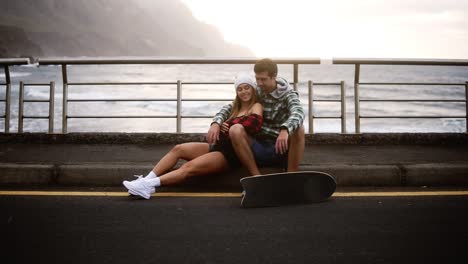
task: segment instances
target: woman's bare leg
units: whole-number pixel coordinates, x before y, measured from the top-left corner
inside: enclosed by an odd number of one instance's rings
[[[223,154],[220,152],[209,152],[196,158],[195,158],[184,164],[179,168],[160,176],[161,186],[169,185],[179,183],[185,181],[188,177],[195,176],[200,176],[225,171],[229,169],[229,165]]]
[[[175,146],[157,163],[153,169],[154,173],[159,176],[164,174],[171,170],[176,164],[179,159],[192,160],[209,152],[209,145],[206,143],[190,142],[192,143],[187,143],[179,144]]]
[[[237,156],[240,161],[247,169],[251,175],[259,175],[261,174],[256,163],[255,158],[252,152],[251,148],[252,140],[245,130],[243,126],[239,124],[234,124],[236,125],[231,126],[229,130],[229,135],[231,139],[232,145],[235,151]]]

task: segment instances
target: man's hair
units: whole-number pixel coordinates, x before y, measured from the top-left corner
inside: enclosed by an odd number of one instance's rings
[[[277,76],[278,70],[277,64],[270,59],[267,58],[257,61],[254,67],[254,71],[255,73],[268,72],[269,77],[273,77]]]

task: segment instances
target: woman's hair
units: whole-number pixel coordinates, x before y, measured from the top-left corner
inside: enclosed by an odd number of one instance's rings
[[[237,94],[237,90],[236,92],[236,98],[233,100],[231,113],[228,119],[229,120],[236,117],[239,113],[241,108],[241,101]],[[249,103],[248,109],[250,110],[253,106],[255,103],[259,102],[255,88],[250,85],[249,84],[250,89],[252,89],[253,90],[251,99]]]

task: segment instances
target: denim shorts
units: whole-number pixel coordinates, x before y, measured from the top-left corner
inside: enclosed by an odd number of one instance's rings
[[[287,170],[288,162],[288,153],[280,154],[275,153],[275,141],[267,140],[254,139],[254,140],[251,146],[251,149],[256,161],[258,167],[279,167]]]

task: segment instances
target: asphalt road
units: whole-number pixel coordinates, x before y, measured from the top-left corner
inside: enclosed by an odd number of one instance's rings
[[[154,197],[149,201],[126,197],[0,196],[1,263],[224,263],[452,263],[465,262],[468,256],[468,196],[388,197],[334,197],[325,203],[271,208],[247,209],[240,208],[240,197]]]

